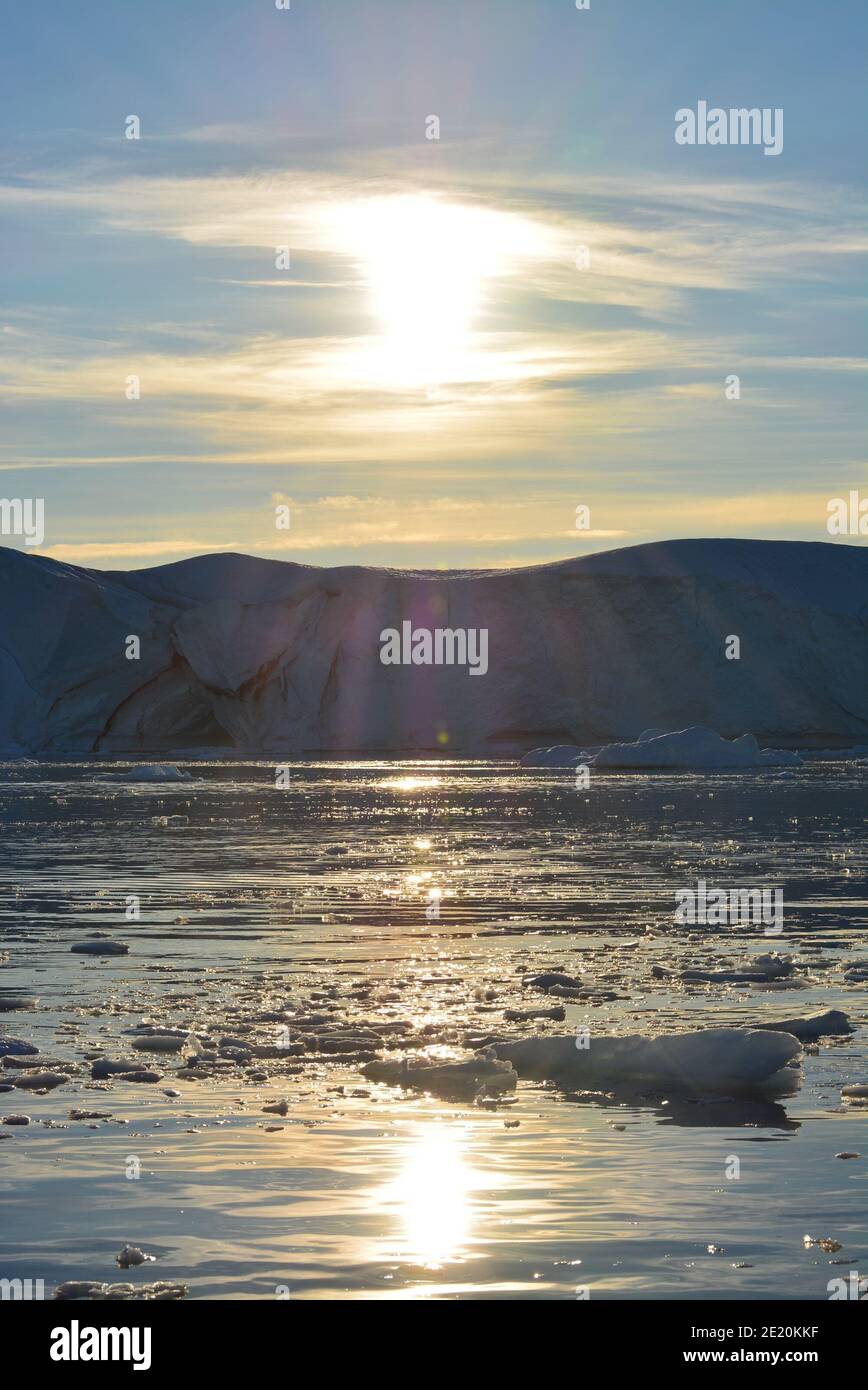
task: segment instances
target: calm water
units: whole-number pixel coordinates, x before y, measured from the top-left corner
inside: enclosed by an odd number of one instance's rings
[[[0,1028],[81,1069],[53,1094],[0,1093],[0,1115],[24,1111],[33,1121],[0,1143],[0,1278],[185,1280],[193,1297],[574,1299],[584,1285],[593,1297],[826,1299],[829,1278],[868,1269],[868,1114],[842,1106],[840,1085],[868,1079],[864,985],[843,980],[845,964],[868,959],[867,763],[815,763],[796,774],[597,775],[589,791],[575,791],[568,775],[495,763],[294,764],[289,787],[275,789],[273,764],[185,763],[197,780],[171,786],[106,780],[107,763],[0,765],[0,949],[0,995],[37,995],[36,1008],[0,1014]],[[520,985],[522,972],[556,966],[583,973],[620,997],[595,1005],[567,1004],[567,1020],[550,1031],[645,1032],[767,1020],[844,1007],[859,1030],[805,1058],[802,1089],[779,1102],[583,1099],[521,1082],[514,1107],[493,1112],[366,1084],[355,1061],[316,1062],[260,1082],[238,1072],[205,1081],[174,1081],[178,1058],[142,1058],[165,1073],[160,1086],[91,1083],[83,1053],[97,1046],[114,1058],[130,1051],[122,1032],[145,1020],[195,1031],[217,1021],[226,1033],[263,1012],[314,1008],[359,1022],[403,1022],[448,1056],[466,1031],[507,1033],[503,1008],[554,1003]],[[673,891],[702,877],[715,886],[781,886],[786,909],[784,937],[674,927]],[[770,947],[799,956],[804,989],[688,986],[652,978],[653,965],[715,964]],[[130,956],[96,959],[69,953],[69,944],[98,929],[130,944]],[[126,1241],[143,1246],[157,1261],[122,1275],[113,1259]],[[70,1121],[69,1107],[111,1111],[110,1121]],[[838,1253],[804,1246],[805,1234],[840,1241]],[[261,1105],[286,1095],[287,1118],[263,1115]],[[258,1020],[256,1038],[274,1042],[276,1024]],[[140,920],[124,919],[128,895],[140,898]],[[433,892],[440,891],[439,920],[425,915]],[[736,1156],[742,1176],[726,1178]]]

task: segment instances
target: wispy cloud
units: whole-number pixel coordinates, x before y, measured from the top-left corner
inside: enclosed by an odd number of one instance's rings
[[[571,302],[628,303],[654,312],[672,304],[663,293],[695,289],[746,289],[792,277],[806,281],[828,279],[838,259],[868,253],[865,199],[853,189],[794,183],[672,181],[640,171],[625,175],[574,177],[542,175],[524,180],[519,193],[505,172],[431,172],[421,184],[417,173],[396,174],[400,152],[383,152],[383,172],[372,174],[373,159],[366,160],[367,173],[278,169],[250,175],[164,176],[69,175],[62,178],[34,177],[0,185],[0,205],[63,210],[89,216],[96,224],[121,232],[150,234],[205,247],[269,251],[288,242],[297,253],[321,254],[351,271],[354,254],[336,235],[335,210],[377,198],[406,196],[426,189],[437,196],[526,221],[536,230],[539,252],[521,261],[522,279],[536,292]],[[575,254],[578,246],[588,247],[593,274],[577,272]]]
[[[864,95],[842,25],[789,16],[796,38],[781,50],[779,24],[756,17],[748,52],[726,25],[661,23],[653,7],[604,6],[605,16],[579,16],[567,0],[439,6],[371,0],[364,5],[300,5],[283,15],[265,6],[218,6],[204,27],[189,5],[163,3],[157,28],[141,6],[119,6],[111,23],[85,7],[57,7],[47,48],[40,6],[20,6],[4,33],[10,126],[0,159],[0,463],[3,493],[45,496],[48,545],[93,567],[157,562],[226,546],[291,559],[424,565],[527,562],[681,533],[824,536],[824,498],[863,483],[866,194],[851,147]],[[703,93],[721,103],[769,101],[786,108],[786,152],[775,160],[752,148],[682,148],[674,143],[674,111]],[[276,531],[271,496],[293,496],[292,533]],[[591,506],[592,528],[575,532],[575,505]],[[442,139],[427,139],[426,112],[440,111]],[[126,139],[127,112],[141,115],[141,140]]]
[[[278,170],[253,175],[119,176],[107,168],[0,184],[0,204],[24,214],[70,218],[79,240],[122,249],[143,236],[196,257],[189,281],[213,291],[208,318],[70,312],[62,305],[0,315],[0,393],[9,426],[0,449],[0,470],[130,469],[169,464],[190,468],[317,468],[370,484],[373,493],[345,507],[334,497],[303,501],[291,538],[273,534],[263,506],[234,513],[231,529],[207,513],[192,527],[180,517],[141,537],[69,534],[50,553],[84,564],[144,561],[238,547],[276,556],[354,554],[371,559],[466,547],[496,564],[521,551],[558,554],[662,534],[809,531],[819,523],[817,497],[793,487],[805,474],[792,459],[780,492],[742,487],[772,436],[762,425],[764,415],[800,435],[802,454],[817,424],[817,407],[798,380],[827,381],[840,391],[868,365],[843,334],[819,353],[812,338],[782,324],[791,305],[806,303],[802,287],[847,276],[854,256],[866,248],[861,203],[846,191],[791,184],[674,182],[652,176],[529,177],[518,191],[499,169],[434,171],[422,185],[384,152],[382,169]],[[371,294],[375,273],[354,237],[370,210],[411,198],[424,208],[457,207],[484,250],[488,231],[501,250],[487,269],[473,328],[428,381],[425,354],[416,372],[377,323]],[[690,496],[692,452],[726,438],[734,496]],[[580,493],[597,499],[594,530],[579,536],[570,530],[569,473]],[[432,489],[485,477],[488,485],[472,503],[446,499]],[[845,433],[853,404],[841,395],[822,445]],[[753,308],[709,328],[709,308],[741,298]],[[723,380],[735,370],[745,387],[738,406],[724,404]],[[518,471],[507,492],[490,474],[515,460]],[[203,146],[244,135],[215,129],[201,134]],[[275,251],[290,247],[292,271],[275,271]],[[403,470],[435,501],[412,498]],[[533,480],[547,489],[548,505],[530,499]],[[386,474],[393,480],[392,501],[375,491]],[[141,399],[124,398],[130,377],[138,378]],[[289,309],[296,332],[274,329]],[[605,473],[614,468],[621,484],[609,493]],[[771,311],[756,314],[758,285]],[[655,487],[648,489],[648,457],[654,458]],[[767,458],[766,478],[781,470]]]

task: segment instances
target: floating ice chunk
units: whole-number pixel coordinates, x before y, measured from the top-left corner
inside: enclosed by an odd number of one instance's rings
[[[741,983],[777,981],[792,975],[795,967],[792,957],[772,952],[747,958],[731,968],[715,969],[688,968],[680,973],[680,978],[686,982],[708,982]]]
[[[30,1010],[35,1009],[38,997],[27,996],[19,994],[13,995],[0,995],[0,1013],[22,1010]]]
[[[540,989],[547,992],[554,986],[563,986],[579,990],[583,988],[583,983],[580,978],[558,971],[549,971],[525,977],[522,982],[524,986]]]
[[[13,1084],[16,1088],[42,1091],[48,1091],[65,1084],[71,1079],[66,1074],[45,1070],[47,1071],[28,1071],[24,1075],[15,1077]]]
[[[841,1093],[842,1097],[852,1103],[857,1105],[868,1104],[868,1084],[860,1083],[854,1083],[843,1086]],[[12,1121],[7,1119],[7,1123]]]
[[[825,1036],[848,1035],[854,1031],[845,1012],[838,1010],[827,1011],[800,1018],[793,1018],[777,1022],[763,1023],[752,1025],[757,1029],[783,1032],[791,1035],[802,1041],[809,1041]]]
[[[137,1050],[159,1052],[163,1053],[182,1052],[184,1045],[184,1038],[171,1034],[152,1034],[135,1038],[132,1042],[132,1047]]]
[[[120,1268],[124,1269],[155,1261],[156,1257],[143,1251],[138,1247],[126,1244],[116,1258],[116,1262]]]
[[[653,728],[643,732],[636,741],[610,744],[593,753],[572,745],[561,745],[532,749],[519,760],[522,767],[573,768],[584,760],[596,767],[630,768],[654,767],[715,768],[792,767],[802,764],[800,756],[787,750],[761,750],[753,734],[747,733],[732,741],[723,738],[712,730],[697,725],[680,731],[665,733]]]
[[[139,1065],[138,1060],[126,1059],[113,1059],[102,1057],[93,1061],[91,1069],[91,1078],[95,1080],[102,1080],[114,1075],[126,1074],[134,1071]]]
[[[32,1056],[38,1054],[39,1050],[36,1046],[23,1040],[6,1035],[0,1034],[0,1056]]]
[[[527,1009],[509,1008],[504,1011],[504,1018],[509,1021],[529,1021],[537,1019],[545,1019],[562,1022],[566,1019],[566,1012],[564,1006],[556,1006],[552,1007],[528,1008]]]
[[[65,1281],[55,1289],[53,1296],[56,1300],[99,1301],[148,1300],[164,1301],[185,1298],[187,1291],[187,1284],[158,1281],[154,1283],[133,1285],[125,1283],[110,1284],[94,1281],[73,1281]]]
[[[521,1041],[492,1044],[489,1054],[512,1064],[521,1079],[548,1080],[573,1088],[651,1085],[679,1090],[715,1090],[755,1086],[766,1082],[800,1054],[800,1041],[785,1033],[744,1028],[716,1028],[695,1032],[650,1038],[639,1035],[613,1037],[589,1035],[587,1047],[578,1047],[576,1037],[533,1038]]]
[[[144,764],[107,773],[106,776],[117,780],[139,782],[177,782],[194,780],[191,774],[172,764]]]
[[[625,767],[743,768],[769,766],[796,766],[802,764],[799,754],[785,750],[761,750],[754,735],[747,733],[730,742],[711,730],[698,725],[680,731],[659,735],[651,731],[635,743],[614,743],[603,748],[590,760],[595,767]]]
[[[584,756],[583,750],[573,745],[559,745],[550,747],[541,747],[529,751],[520,760],[520,767],[575,767]]]
[[[499,1061],[490,1056],[482,1055],[458,1062],[435,1063],[425,1060],[372,1061],[361,1067],[362,1074],[370,1080],[427,1092],[445,1099],[470,1102],[479,1096],[494,1096],[516,1088],[517,1082],[516,1072],[508,1061]]]

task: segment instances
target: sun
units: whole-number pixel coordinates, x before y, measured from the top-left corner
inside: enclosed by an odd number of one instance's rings
[[[365,352],[370,373],[395,385],[433,387],[447,381],[471,379],[477,374],[467,366],[479,349],[475,339],[484,307],[486,282],[513,274],[521,257],[539,253],[539,236],[532,224],[512,214],[443,200],[428,193],[363,198],[332,210],[331,217],[338,247],[355,259],[380,331]]]

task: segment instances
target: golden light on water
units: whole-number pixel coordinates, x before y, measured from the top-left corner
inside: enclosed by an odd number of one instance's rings
[[[380,785],[391,790],[409,792],[439,788],[442,784],[442,779],[437,777],[403,776],[405,777],[386,779]]]
[[[475,1174],[467,1159],[465,1131],[451,1125],[432,1123],[421,1126],[407,1153],[401,1173],[383,1194],[387,1205],[394,1207],[402,1228],[402,1257],[429,1268],[436,1268],[459,1257],[469,1238],[472,1224],[472,1191],[476,1184]]]

